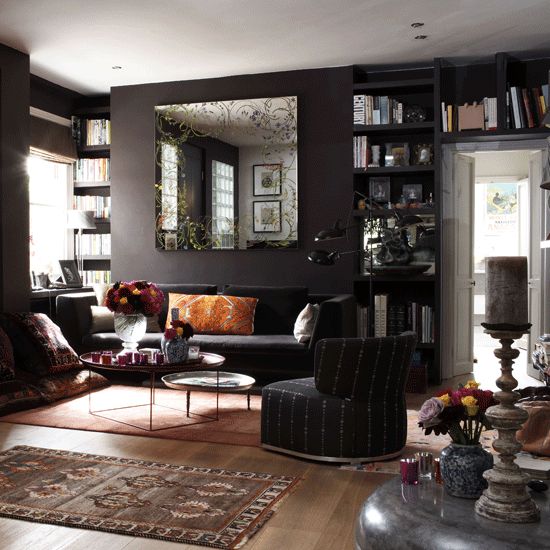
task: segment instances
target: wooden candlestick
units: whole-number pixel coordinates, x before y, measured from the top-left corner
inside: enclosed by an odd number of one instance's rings
[[[492,425],[498,432],[498,437],[493,443],[493,447],[499,454],[499,460],[494,467],[483,474],[489,485],[475,504],[475,509],[478,514],[489,519],[506,522],[521,523],[535,522],[540,520],[540,512],[527,491],[528,475],[523,473],[515,461],[516,455],[522,448],[515,435],[528,418],[527,412],[514,404],[521,397],[514,389],[517,385],[517,381],[512,374],[514,360],[518,357],[519,351],[511,347],[514,341],[521,338],[527,331],[497,331],[485,330],[491,337],[500,340],[501,347],[494,350],[495,356],[500,359],[501,375],[495,383],[502,390],[494,395],[499,404],[488,409],[486,415]]]

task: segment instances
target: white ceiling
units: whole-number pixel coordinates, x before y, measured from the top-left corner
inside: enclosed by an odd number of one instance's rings
[[[437,56],[487,55],[502,51],[550,48],[550,0],[182,0],[0,0],[0,42],[30,54],[32,73],[83,93],[108,93],[111,86],[355,64],[398,64],[428,61]],[[413,30],[410,23],[423,20],[425,27]],[[428,40],[413,40],[416,34],[428,34]],[[121,70],[112,70],[113,65],[123,66]]]

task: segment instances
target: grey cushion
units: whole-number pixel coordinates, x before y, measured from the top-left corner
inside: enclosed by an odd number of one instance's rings
[[[199,345],[202,351],[236,352],[267,353],[291,353],[302,352],[306,353],[308,348],[306,344],[301,344],[297,342],[293,335],[252,335],[248,336],[234,335],[204,335],[196,335],[189,341],[191,345]]]
[[[164,294],[165,298],[162,309],[159,315],[159,326],[164,328],[168,314],[168,293],[191,294],[198,294],[215,295],[217,292],[217,285],[204,285],[182,284],[173,284],[159,283],[157,285]]]
[[[268,335],[275,334],[292,334],[295,321],[298,315],[307,303],[308,292],[306,287],[283,287],[226,285],[222,293],[226,295],[249,297],[256,297],[259,301],[256,308],[254,324],[254,334],[264,334]]]

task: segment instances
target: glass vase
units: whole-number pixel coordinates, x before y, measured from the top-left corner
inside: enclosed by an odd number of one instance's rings
[[[118,313],[114,313],[114,328],[117,335],[122,341],[123,348],[127,350],[133,350],[137,349],[139,341],[143,338],[146,332],[147,324],[146,317],[141,313],[128,314]]]
[[[486,487],[487,489],[487,482],[483,477],[483,472],[493,467],[493,456],[488,452],[482,448],[480,444],[472,445],[464,445],[452,443],[441,451],[440,460],[440,464],[444,487],[449,494],[456,497],[475,499],[479,498]]]

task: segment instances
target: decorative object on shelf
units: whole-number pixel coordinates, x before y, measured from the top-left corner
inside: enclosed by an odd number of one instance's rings
[[[492,392],[488,390],[481,390],[477,382],[471,380],[464,386],[460,386],[457,391],[447,390],[436,396],[429,399],[423,404],[419,413],[419,425],[425,429],[425,434],[429,435],[432,431],[437,435],[448,433],[452,440],[451,444],[442,451],[440,459],[442,475],[445,487],[451,495],[466,498],[478,498],[487,484],[483,477],[482,473],[493,465],[492,455],[480,447],[479,440],[483,428],[490,429],[491,425],[486,415],[487,408],[495,403]]]
[[[388,167],[409,166],[409,162],[410,156],[409,147],[408,143],[385,143],[385,160],[384,165]]]
[[[422,202],[422,184],[404,184],[402,188],[402,194],[408,203],[415,203]]]
[[[465,104],[458,107],[458,131],[469,130],[483,130],[485,127],[485,121],[484,108],[483,104],[479,104],[475,101],[473,105]]]
[[[78,238],[77,247],[78,254],[77,258],[78,264],[78,270],[81,274],[83,272],[82,245],[82,233],[84,229],[96,229],[96,225],[94,219],[94,212],[86,210],[67,210],[67,228],[72,229],[78,229]]]
[[[282,210],[281,207],[281,201],[253,201],[253,233],[276,233],[280,232],[282,228],[281,223]]]
[[[413,165],[433,165],[433,144],[416,144],[413,150]]]
[[[377,202],[387,203],[390,199],[390,177],[371,177],[369,180],[369,194],[371,199]]]
[[[371,159],[369,163],[368,162],[368,167],[380,167],[380,163],[381,147],[378,145],[372,145],[371,148]]]
[[[74,260],[59,260],[63,282],[67,287],[72,288],[78,288],[82,287],[82,282],[77,265]]]
[[[501,347],[493,351],[501,363],[501,375],[496,382],[501,391],[494,394],[499,404],[490,408],[487,412],[487,417],[498,433],[498,437],[492,446],[499,454],[499,460],[495,466],[483,474],[489,485],[475,505],[476,512],[485,518],[510,523],[527,523],[540,521],[540,511],[527,490],[528,475],[523,473],[515,461],[517,452],[523,447],[516,437],[516,431],[524,424],[528,417],[528,413],[515,405],[520,396],[518,392],[513,391],[518,382],[512,375],[514,359],[518,357],[520,351],[511,347],[514,341],[520,338],[529,331],[527,287],[527,257],[494,257],[486,259],[486,323],[482,323],[487,334],[500,341]]]
[[[372,265],[372,273],[376,275],[387,275],[410,276],[419,275],[427,271],[433,264],[409,264],[407,265]]]
[[[106,293],[105,304],[114,314],[114,325],[117,336],[122,340],[124,349],[135,350],[146,331],[147,323],[145,317],[160,314],[164,298],[163,292],[154,284],[144,281],[135,280],[128,282],[116,282]]]
[[[189,350],[188,339],[192,337],[194,333],[193,327],[188,323],[179,319],[179,308],[172,308],[171,315],[170,327],[165,330],[161,342],[161,349],[165,356],[168,363],[175,364],[187,362]],[[198,360],[198,352],[196,357]]]
[[[282,191],[282,164],[261,164],[257,165],[253,165],[253,196],[280,195]]]
[[[427,116],[426,109],[419,105],[409,105],[404,108],[404,122],[409,123],[425,122]]]

